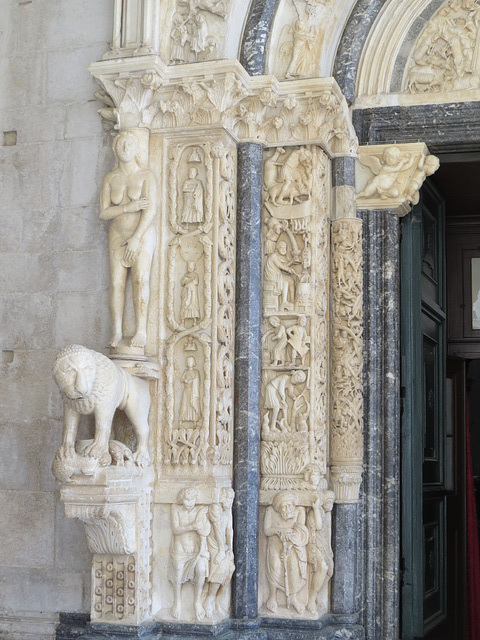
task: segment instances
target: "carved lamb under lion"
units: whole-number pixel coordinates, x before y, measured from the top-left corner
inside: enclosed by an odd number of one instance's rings
[[[148,383],[144,380],[132,376],[105,356],[80,345],[69,345],[60,351],[56,358],[54,369],[54,377],[64,399],[64,424],[62,445],[56,455],[53,465],[53,473],[60,482],[66,482],[74,474],[93,475],[99,467],[111,464],[113,456],[117,463],[129,462],[129,453],[125,450],[120,458],[117,450],[122,447],[121,443],[110,440],[114,414],[117,409],[123,410],[132,423],[137,441],[137,447],[133,457],[134,463],[143,468],[151,462],[148,450],[150,396]],[[76,437],[81,415],[95,415],[95,433],[93,441],[79,448],[76,444]]]

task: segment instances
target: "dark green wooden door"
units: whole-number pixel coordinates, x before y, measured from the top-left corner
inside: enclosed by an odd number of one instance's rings
[[[432,629],[440,628],[447,615],[446,531],[447,481],[445,470],[445,447],[446,439],[445,416],[446,344],[445,257],[444,205],[442,199],[432,186],[424,185],[419,203],[402,223],[401,272],[401,304],[402,382],[403,409],[402,416],[401,486],[402,504],[402,640],[426,637]]]

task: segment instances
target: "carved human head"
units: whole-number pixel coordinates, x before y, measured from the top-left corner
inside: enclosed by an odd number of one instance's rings
[[[138,147],[137,141],[135,135],[127,131],[123,131],[114,139],[114,151],[119,161],[125,163],[130,162],[136,158]]]
[[[298,370],[293,372],[291,378],[291,382],[294,384],[299,384],[304,383],[306,379],[306,375],[304,371]]]
[[[274,316],[270,317],[269,321],[272,327],[276,328],[277,327],[280,325],[280,321],[278,317]]]
[[[197,490],[191,487],[183,488],[179,493],[177,499],[179,504],[181,504],[189,511],[194,507],[198,499],[198,495]]]
[[[187,368],[191,369],[196,366],[196,361],[194,357],[193,356],[189,356],[186,360],[186,364]]]
[[[195,271],[195,261],[188,261],[187,266],[188,271],[191,272]]]
[[[197,177],[198,173],[198,171],[196,167],[192,166],[190,166],[188,170],[188,175],[190,179],[193,179]]]
[[[311,463],[306,466],[303,473],[304,479],[312,485],[312,486],[317,487],[319,484],[322,476],[319,465]]]
[[[283,241],[279,241],[277,244],[277,251],[282,255],[286,255],[287,251],[287,244]]]
[[[96,376],[96,362],[92,351],[81,345],[69,345],[61,350],[57,355],[54,367],[54,377],[57,385],[62,393],[71,400],[81,399],[89,396],[92,392]]]
[[[434,155],[430,155],[425,158],[424,167],[425,173],[427,177],[434,174],[438,169],[440,165],[440,161],[438,157]]]
[[[229,488],[223,488],[220,493],[220,502],[224,509],[228,510],[232,507],[234,499],[235,493],[233,489]]]
[[[296,495],[291,492],[287,491],[281,491],[274,496],[272,504],[275,511],[281,515],[282,519],[287,520],[295,516],[295,508],[298,503],[298,499]]]
[[[322,500],[324,509],[328,512],[332,510],[333,508],[334,503],[335,499],[335,495],[333,491],[327,490],[326,489],[323,493],[323,498]]]
[[[301,314],[298,318],[298,324],[301,326],[305,326],[307,322],[307,320],[306,316],[302,315]]]
[[[392,166],[396,164],[401,160],[402,154],[401,150],[395,146],[390,147],[386,148],[383,154],[383,162],[389,165]]]

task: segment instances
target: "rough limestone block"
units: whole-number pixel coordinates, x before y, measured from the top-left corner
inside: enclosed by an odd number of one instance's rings
[[[0,546],[0,565],[4,566],[46,568],[53,565],[54,549],[54,493],[32,492],[22,492],[20,497],[18,491],[0,491],[0,512],[2,516],[0,523],[0,538],[3,542]]]

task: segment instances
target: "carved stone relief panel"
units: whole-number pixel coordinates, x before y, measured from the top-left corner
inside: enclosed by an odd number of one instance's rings
[[[171,23],[169,60],[171,64],[175,64],[191,62],[197,62],[222,57],[225,46],[226,24],[230,9],[230,0],[177,0]]]
[[[154,583],[162,586],[154,592],[154,610],[158,619],[213,622],[228,615],[230,582],[234,569],[232,539],[233,369],[234,338],[236,154],[235,146],[225,134],[209,135],[208,143],[197,137],[153,137],[152,154],[154,164],[164,176],[164,198],[159,235],[161,259],[160,269],[161,293],[158,302],[161,357],[165,363],[162,392],[157,398],[156,413],[159,425],[157,445],[157,479],[155,491],[154,542]]]
[[[303,615],[308,606],[307,616],[316,616],[327,607],[327,585],[331,572],[329,567],[320,577],[314,577],[322,562],[330,567],[325,559],[312,564],[317,548],[308,530],[320,531],[318,540],[329,538],[328,518],[321,516],[322,501],[326,495],[329,415],[328,387],[329,347],[329,217],[330,170],[328,157],[319,147],[275,148],[265,152],[264,172],[262,384],[261,464],[261,504],[266,506],[261,515],[263,560],[260,575],[260,605],[266,614],[281,617]]]
[[[277,12],[273,30],[268,63],[268,71],[279,78],[291,79],[330,75],[333,61],[339,37],[344,26],[342,16],[347,16],[353,4],[352,0],[282,0]]]
[[[406,68],[404,83],[404,90],[414,93],[476,89],[480,88],[480,7],[476,0],[447,0],[427,23],[416,42]]]

